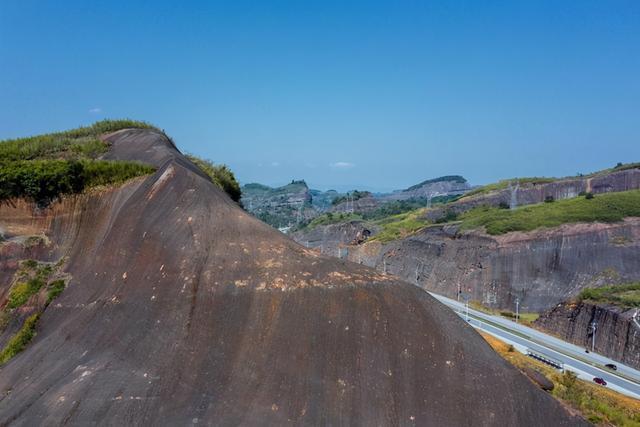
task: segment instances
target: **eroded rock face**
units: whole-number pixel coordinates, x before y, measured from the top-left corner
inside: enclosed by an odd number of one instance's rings
[[[640,370],[640,318],[634,321],[635,309],[622,309],[618,307],[609,305],[601,305],[585,302],[563,302],[545,313],[535,322],[537,326],[575,344],[591,349],[592,341],[592,333],[591,324],[594,320],[597,324],[595,344],[595,351]]]
[[[406,189],[382,196],[386,200],[406,200],[412,198],[426,198],[438,195],[456,195],[463,194],[471,189],[469,183],[462,176],[449,176],[428,180],[410,187]]]
[[[15,236],[24,231],[41,233],[49,239],[49,251],[68,258],[65,269],[71,280],[61,296],[45,309],[38,324],[36,337],[24,351],[0,368],[0,425],[87,425],[97,423],[116,425],[285,425],[467,425],[471,420],[478,425],[566,425],[583,424],[491,350],[476,332],[422,290],[370,268],[320,255],[299,245],[242,211],[176,150],[162,134],[147,130],[124,130],[109,136],[111,158],[146,161],[159,167],[154,175],[133,181],[121,188],[65,200],[38,217],[29,205],[2,206],[0,225]]]
[[[609,284],[634,282],[640,279],[640,218],[630,218],[616,224],[569,224],[551,229],[494,236],[478,232],[458,233],[456,226],[429,227],[416,234],[400,240],[383,244],[373,241],[358,245],[345,245],[357,234],[357,228],[341,224],[318,228],[311,232],[293,234],[297,241],[311,242],[310,247],[323,249],[324,253],[335,254],[401,277],[428,290],[454,298],[460,293],[493,308],[515,309],[515,298],[519,297],[522,311],[543,311],[568,298],[577,295],[583,288]]]
[[[548,183],[533,184],[529,183],[518,185],[517,190],[515,183],[509,188],[485,194],[463,198],[446,206],[429,210],[426,214],[427,219],[434,221],[445,216],[447,211],[459,214],[479,206],[498,206],[502,203],[508,205],[515,201],[517,206],[541,203],[548,197],[558,200],[576,197],[583,192],[590,192],[595,194],[640,189],[640,169],[630,169],[588,178],[564,179]]]
[[[367,224],[363,221],[357,220],[345,222],[320,226],[311,229],[307,228],[301,231],[297,231],[291,234],[291,237],[298,242],[308,248],[317,250],[321,253],[341,258],[347,256],[350,246],[364,243],[376,229]]]

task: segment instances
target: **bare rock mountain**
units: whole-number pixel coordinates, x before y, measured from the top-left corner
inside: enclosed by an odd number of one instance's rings
[[[61,273],[71,277],[67,288],[40,316],[33,339],[26,349],[0,368],[0,425],[194,425],[515,425],[584,425],[495,353],[473,329],[422,290],[364,266],[323,256],[304,248],[241,210],[159,132],[148,130],[124,130],[108,136],[110,158],[149,161],[159,169],[151,176],[135,179],[122,186],[68,197],[41,211],[22,201],[0,206],[0,225],[13,248],[0,251],[5,274],[12,271],[11,257],[31,256],[62,263]],[[26,249],[19,239],[29,234],[43,237],[36,249]],[[7,283],[3,281],[0,304],[6,304]]]

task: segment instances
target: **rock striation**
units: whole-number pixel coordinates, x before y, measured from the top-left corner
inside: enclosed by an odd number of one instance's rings
[[[589,349],[595,344],[595,351],[640,370],[640,318],[633,316],[637,314],[637,309],[626,309],[611,305],[594,304],[586,301],[584,302],[563,302],[544,313],[535,323],[539,327],[556,335],[565,340]],[[596,322],[596,339],[592,341],[592,322]]]
[[[525,233],[514,232],[499,236],[491,236],[478,231],[460,233],[455,225],[442,225],[428,227],[413,235],[386,243],[373,240],[357,245],[350,245],[360,229],[367,229],[366,223],[358,222],[334,224],[292,234],[293,238],[325,253],[346,258],[398,276],[425,289],[453,298],[462,297],[478,301],[489,307],[515,310],[515,299],[519,298],[522,311],[543,311],[577,294],[584,288],[610,284],[634,282],[640,279],[640,218],[628,218],[620,223],[567,224],[551,229],[543,229]]]
[[[482,205],[497,206],[504,204],[508,206],[514,204],[518,206],[541,203],[550,198],[554,200],[573,198],[580,194],[589,192],[594,194],[626,191],[640,188],[640,167],[607,173],[602,173],[589,177],[581,177],[562,179],[550,182],[538,183],[527,183],[519,184],[515,181],[509,186],[500,190],[477,195],[470,195],[445,206],[429,210],[426,214],[427,219],[434,221],[444,217],[448,212],[459,214]]]

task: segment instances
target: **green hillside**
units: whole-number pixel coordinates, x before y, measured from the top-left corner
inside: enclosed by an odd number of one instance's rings
[[[589,288],[582,290],[578,297],[579,300],[585,300],[596,303],[605,304],[612,304],[626,309],[633,308],[640,308],[640,282],[628,284],[608,286],[597,288]]]
[[[580,197],[552,202],[526,206],[513,210],[485,207],[476,208],[464,213],[457,219],[461,221],[460,230],[466,230],[475,229],[484,227],[488,234],[499,235],[514,231],[531,231],[543,227],[555,227],[567,223],[594,222],[615,222],[620,221],[626,217],[640,217],[640,190],[602,194],[594,196]]]
[[[0,200],[15,198],[25,198],[44,206],[62,195],[78,193],[89,187],[119,183],[137,176],[148,174],[154,171],[153,167],[134,162],[96,160],[108,150],[108,144],[99,139],[99,135],[127,128],[154,128],[147,123],[128,120],[103,120],[92,125],[71,130],[23,138],[0,141]]]

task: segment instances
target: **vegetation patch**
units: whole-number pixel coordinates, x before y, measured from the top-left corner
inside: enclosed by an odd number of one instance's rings
[[[47,299],[44,305],[39,298],[28,310],[35,309],[36,313],[27,318],[20,329],[8,342],[0,354],[0,364],[4,363],[24,348],[35,334],[35,327],[40,315],[47,306],[64,291],[67,282],[63,279],[49,280],[64,263],[64,257],[55,264],[39,263],[34,260],[25,260],[20,263],[20,268],[16,273],[14,280],[18,280],[10,289],[6,306],[0,312],[0,331],[4,331],[14,315],[21,312],[15,309],[25,306],[34,295],[46,293]]]
[[[572,372],[568,371],[562,373],[540,362],[513,350],[513,347],[486,333],[480,333],[490,346],[504,358],[519,369],[529,368],[534,369],[542,373],[555,384],[551,394],[558,400],[580,412],[584,418],[597,425],[606,426],[610,425],[623,426],[640,426],[640,401],[623,395],[599,385],[578,379]]]
[[[28,260],[22,263],[23,270],[18,272],[18,275],[27,281],[18,282],[12,286],[9,293],[7,305],[7,309],[13,309],[24,305],[29,299],[33,295],[39,292],[41,288],[45,285],[49,277],[53,271],[53,266],[45,264],[39,267],[37,262],[33,260]],[[24,270],[35,270],[33,273]]]
[[[337,197],[332,200],[332,205],[335,206],[342,203],[349,201],[355,201],[367,197],[371,196],[371,192],[367,191],[360,191],[356,190],[343,195]]]
[[[488,314],[501,316],[515,321],[516,317],[516,313],[512,311],[508,310],[498,310],[487,307],[479,301],[475,300],[471,300],[469,303],[470,307],[477,310]],[[540,315],[539,313],[529,312],[518,312],[519,322],[526,325],[531,325],[537,320]]]
[[[418,209],[416,210],[393,216],[374,222],[381,227],[381,231],[372,238],[372,240],[377,240],[382,242],[386,242],[402,238],[417,232],[429,225],[429,223],[424,217],[424,209]]]
[[[14,356],[23,350],[35,335],[36,326],[40,316],[40,312],[27,318],[20,330],[11,338],[0,353],[0,364],[4,364]]]
[[[234,173],[225,165],[216,165],[211,160],[203,159],[193,155],[187,154],[186,157],[202,170],[211,180],[211,181],[228,194],[231,199],[239,203],[242,195],[241,187],[235,177]]]
[[[64,280],[60,279],[61,280],[56,280],[49,284],[47,288],[47,306],[55,299],[65,290],[66,284]]]
[[[594,222],[603,222],[610,223],[620,221],[627,217],[640,217],[640,190],[623,192],[602,194],[590,199],[583,197],[525,206],[513,210],[509,210],[490,207],[478,207],[460,215],[461,225],[461,230],[475,229],[484,227],[488,234],[497,235],[515,231],[531,231],[543,227],[555,227],[567,223]]]
[[[108,150],[108,144],[98,138],[102,134],[126,128],[154,128],[147,123],[128,120],[103,120],[92,125],[72,130],[24,138],[0,141],[0,201],[12,198],[25,198],[44,206],[65,194],[73,194],[81,192],[86,188],[98,185],[117,184],[134,177],[151,173],[156,169],[136,162],[114,161],[100,161],[96,159]]]
[[[0,201],[12,198],[25,198],[41,205],[45,205],[64,195],[80,193],[86,188],[99,185],[118,184],[134,177],[151,173],[156,169],[140,163],[119,161],[78,160],[35,160],[33,161],[17,161],[5,163],[0,162]]]
[[[98,139],[100,135],[128,128],[147,128],[158,129],[145,122],[124,119],[126,120],[103,120],[87,126],[65,131],[29,137],[0,141],[0,158],[4,162],[26,160],[49,159],[93,159],[107,151],[108,145]]]
[[[625,308],[640,308],[640,282],[639,282],[629,284],[608,286],[596,288],[589,288],[583,289],[577,297],[579,301],[587,301],[600,304],[610,304]]]

